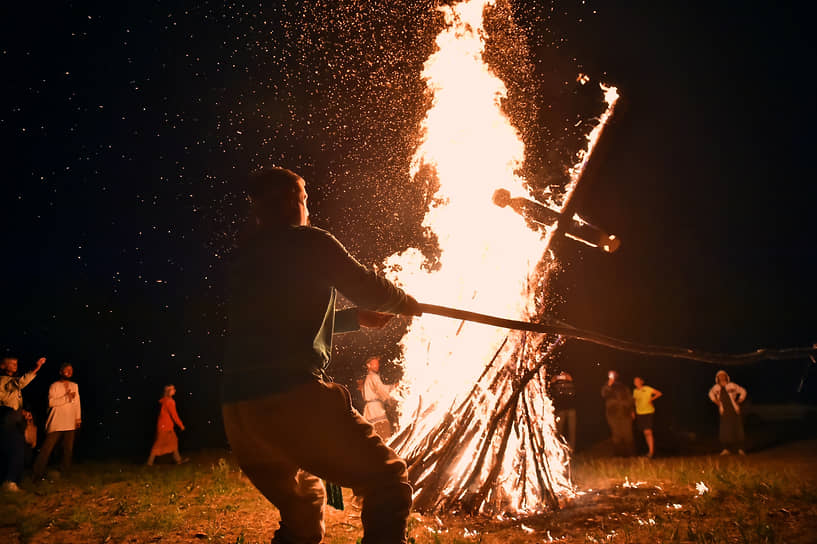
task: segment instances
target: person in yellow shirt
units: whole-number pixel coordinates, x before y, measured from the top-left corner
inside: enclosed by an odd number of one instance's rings
[[[635,418],[637,428],[643,432],[648,448],[647,458],[654,458],[654,447],[653,424],[655,409],[653,401],[662,396],[661,392],[645,384],[641,377],[635,377],[633,396],[635,404],[636,414]]]

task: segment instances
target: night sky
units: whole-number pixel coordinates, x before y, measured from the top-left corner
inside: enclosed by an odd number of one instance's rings
[[[147,455],[163,384],[176,383],[178,408],[186,426],[181,448],[223,447],[218,393],[224,326],[224,265],[246,211],[241,179],[255,166],[273,163],[293,168],[307,179],[314,224],[331,230],[362,262],[371,265],[418,242],[426,189],[410,182],[408,167],[428,98],[419,74],[441,23],[432,1],[321,2],[224,3],[4,3],[0,13],[0,65],[3,75],[0,126],[4,152],[3,197],[4,309],[0,332],[0,350],[19,356],[24,371],[42,354],[49,362],[25,392],[26,401],[43,422],[46,390],[62,361],[72,361],[83,401],[84,425],[77,447],[81,455]],[[624,240],[613,256],[566,242],[557,247],[562,268],[551,286],[552,312],[575,325],[634,340],[728,352],[817,343],[817,268],[813,126],[817,120],[813,67],[815,46],[805,11],[771,2],[673,5],[651,2],[513,2],[516,28],[495,38],[497,71],[509,85],[509,113],[528,146],[524,171],[535,193],[563,183],[587,128],[602,110],[598,81],[618,86],[623,101],[578,192],[580,213]],[[572,370],[580,387],[580,442],[604,437],[599,389],[609,368],[618,368],[628,381],[637,373],[666,394],[657,406],[677,428],[709,428],[716,417],[705,396],[717,368],[704,364],[631,355],[571,342],[555,366]],[[802,393],[796,391],[808,361],[755,364],[730,372],[757,403],[817,401],[817,373],[813,369]],[[347,384],[361,369],[363,355],[374,352],[395,357],[402,321],[384,331],[340,339],[333,373]],[[525,37],[530,51],[505,54]],[[399,377],[399,369],[386,364],[386,378]],[[591,85],[576,82],[579,73],[590,75]]]

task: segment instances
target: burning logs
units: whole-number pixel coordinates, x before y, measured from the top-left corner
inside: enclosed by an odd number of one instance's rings
[[[562,340],[558,339],[548,345],[544,353],[536,357],[529,348],[528,335],[523,333],[517,347],[508,353],[506,338],[465,398],[454,402],[443,419],[431,431],[421,432],[411,424],[390,443],[409,462],[409,476],[415,488],[414,509],[421,512],[461,511],[473,514],[486,511],[495,512],[516,509],[509,505],[520,503],[509,495],[521,493],[523,505],[535,511],[544,503],[554,510],[558,509],[558,500],[554,488],[550,462],[565,463],[564,448],[561,444],[548,443],[542,430],[543,420],[541,411],[550,405],[540,403],[545,397],[543,369]],[[530,402],[532,398],[539,399],[539,403]]]

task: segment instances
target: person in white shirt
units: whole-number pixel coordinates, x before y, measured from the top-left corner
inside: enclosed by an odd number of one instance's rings
[[[71,466],[75,433],[81,424],[81,414],[80,399],[77,384],[71,380],[73,373],[73,366],[69,363],[63,363],[60,368],[60,378],[50,386],[48,398],[49,404],[49,413],[46,425],[46,436],[33,467],[33,477],[35,481],[44,478],[47,465],[52,452],[60,439],[62,443],[62,461],[61,466],[63,471],[69,470]]]
[[[391,424],[388,419],[385,407],[385,403],[392,400],[391,393],[394,388],[394,385],[385,385],[380,378],[380,359],[376,355],[367,359],[365,364],[368,372],[363,385],[363,395],[365,403],[363,416],[374,428],[377,433],[383,440],[387,440],[392,434]]]
[[[716,382],[707,395],[713,403],[718,406],[720,418],[719,438],[723,446],[722,455],[729,455],[733,449],[740,455],[746,455],[743,448],[744,438],[744,431],[741,413],[741,405],[745,401],[747,394],[745,389],[732,381],[726,371],[721,370],[716,373]]]
[[[18,491],[23,472],[25,451],[25,422],[22,395],[22,389],[28,385],[34,378],[46,359],[41,357],[36,363],[35,368],[22,376],[17,376],[18,366],[18,359],[13,357],[4,357],[0,365],[0,461],[0,478],[3,490],[13,492]]]

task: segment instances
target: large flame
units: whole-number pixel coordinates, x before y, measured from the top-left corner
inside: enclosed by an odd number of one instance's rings
[[[535,294],[541,277],[540,264],[549,242],[548,237],[529,229],[523,218],[492,203],[492,192],[501,187],[518,194],[527,194],[524,181],[516,174],[525,158],[522,140],[501,109],[501,102],[506,96],[506,87],[483,60],[484,40],[483,13],[495,0],[470,0],[442,8],[447,27],[436,37],[437,50],[425,63],[422,75],[434,99],[423,123],[423,138],[412,161],[413,177],[424,167],[435,171],[440,186],[422,224],[434,233],[439,243],[439,266],[429,270],[419,249],[411,249],[386,259],[387,273],[420,300],[523,320],[535,316]],[[423,435],[441,422],[453,404],[469,395],[486,367],[499,350],[498,367],[512,365],[518,369],[530,368],[549,352],[541,337],[530,337],[492,327],[430,316],[415,319],[402,339],[404,378],[402,384],[401,427],[412,421],[414,439],[400,445],[401,451],[416,447]],[[542,430],[540,440],[548,454],[550,484],[557,494],[571,494],[566,446],[555,436],[552,404],[546,396],[543,375],[526,390],[528,409]],[[510,433],[500,477],[506,510],[529,511],[544,508],[532,485],[520,484],[519,473],[534,475],[519,464],[534,462],[524,455],[524,437]],[[483,391],[485,401],[474,416],[475,424],[485,427],[493,409],[509,394],[509,387]],[[474,460],[480,433],[475,434],[453,471],[466,473]],[[580,159],[568,190],[574,189],[583,165]],[[450,486],[444,492],[458,492]]]

